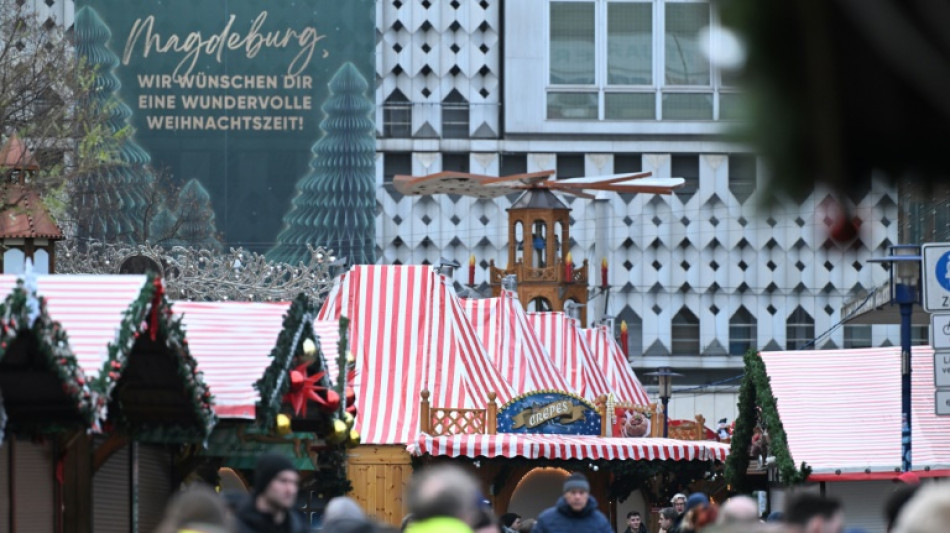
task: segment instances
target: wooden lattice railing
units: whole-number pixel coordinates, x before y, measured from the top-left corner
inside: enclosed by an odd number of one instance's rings
[[[488,393],[489,401],[486,409],[457,408],[431,407],[429,402],[430,392],[424,389],[421,393],[420,418],[420,428],[422,432],[435,436],[442,435],[469,434],[496,434],[497,412],[496,395],[493,391]]]
[[[685,440],[706,440],[705,425],[705,420],[703,415],[695,415],[695,421],[682,421],[679,425],[668,427],[668,434],[670,439]]]

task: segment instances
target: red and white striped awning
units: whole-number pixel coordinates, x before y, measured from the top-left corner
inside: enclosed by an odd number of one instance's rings
[[[495,367],[512,386],[517,395],[542,390],[573,391],[557,369],[546,350],[537,338],[515,293],[503,290],[498,298],[472,299],[461,299],[462,305],[470,322],[486,347]]]
[[[437,436],[419,434],[415,442],[407,447],[410,454],[458,457],[521,457],[532,459],[636,460],[666,460],[687,461],[694,460],[709,461],[713,460],[724,461],[729,451],[729,445],[712,441],[682,441],[669,439],[615,438],[606,438],[598,436],[571,436],[536,434],[461,435]]]
[[[606,325],[600,325],[592,328],[584,329],[584,333],[596,359],[599,367],[604,374],[610,387],[614,391],[616,399],[622,402],[627,402],[639,405],[646,405],[650,404],[650,399],[643,386],[630,366],[621,349],[615,340],[612,333]]]
[[[345,315],[350,319],[349,333],[350,349],[356,359],[357,427],[365,444],[409,444],[419,431],[419,409],[422,389],[428,389],[432,406],[464,408],[485,408],[489,392],[495,392],[500,403],[508,402],[514,391],[495,368],[465,315],[458,299],[442,277],[427,266],[361,265],[340,276],[317,318],[334,321]]]
[[[283,316],[290,306],[289,302],[271,303],[224,302],[193,302],[177,301],[172,304],[173,313],[182,317],[182,323],[192,356],[196,359],[205,381],[214,397],[213,406],[218,417],[251,419],[255,417],[255,405],[260,396],[253,386],[261,377],[271,361],[269,356],[283,327]]]
[[[547,349],[555,366],[565,378],[569,386],[581,396],[592,401],[599,396],[613,392],[608,384],[603,371],[599,367],[596,359],[579,325],[579,321],[569,317],[562,312],[545,312],[543,313],[527,313],[528,319],[542,343]]]
[[[65,275],[36,275],[36,289],[38,297],[45,298],[50,319],[61,323],[67,334],[70,347],[84,373],[90,377],[98,375],[107,356],[109,343],[115,341],[124,313],[139,296],[148,279],[143,275]],[[20,276],[0,274],[0,298],[4,298],[13,291]]]
[[[789,450],[795,463],[805,462],[813,469],[812,479],[844,479],[850,473],[892,473],[901,466],[901,376],[899,347],[861,349],[775,352],[761,352],[777,404],[779,414],[787,436]],[[912,465],[914,470],[950,468],[950,418],[935,416],[933,373],[933,349],[916,345],[913,349],[912,438]]]

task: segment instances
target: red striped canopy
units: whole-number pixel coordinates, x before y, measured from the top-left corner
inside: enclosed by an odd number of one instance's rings
[[[361,265],[340,276],[318,316],[319,320],[338,320],[341,315],[351,319],[348,333],[358,375],[356,382],[358,415],[357,427],[365,444],[405,444],[412,442],[419,430],[419,408],[422,389],[428,389],[432,406],[463,408],[484,408],[488,401],[488,392],[495,392],[501,404],[513,397],[513,390],[495,368],[467,318],[458,299],[442,277],[426,266]]]
[[[552,361],[546,349],[542,346],[528,320],[525,312],[518,301],[515,293],[503,290],[498,298],[472,299],[461,299],[462,304],[468,318],[486,347],[495,367],[512,386],[517,395],[542,390],[572,391]]]
[[[775,352],[761,352],[777,404],[779,415],[787,435],[788,448],[796,465],[805,462],[812,468],[814,478],[834,479],[837,474],[893,472],[901,468],[901,368],[899,347],[861,349]],[[912,361],[912,465],[914,470],[950,468],[950,418],[935,416],[933,369],[933,350],[926,346],[914,346]]]
[[[599,367],[604,374],[610,387],[614,392],[618,401],[631,403],[639,405],[646,405],[650,404],[650,399],[644,388],[629,364],[620,347],[615,340],[607,325],[599,325],[594,327],[583,330],[588,343],[591,347]]]
[[[697,460],[709,461],[713,460],[724,461],[729,451],[729,445],[712,441],[684,441],[668,439],[608,438],[596,436],[570,436],[539,434],[526,435],[520,434],[431,436],[421,433],[415,442],[406,447],[411,454],[459,457],[524,457],[529,459],[646,460],[676,460],[680,461]]]
[[[283,327],[283,316],[290,306],[289,302],[271,303],[224,302],[193,302],[177,301],[172,304],[173,313],[182,317],[182,323],[192,356],[196,359],[205,381],[214,397],[213,406],[218,417],[251,419],[255,417],[255,405],[260,395],[253,387],[254,383],[261,378],[271,361],[268,355],[272,350]]]
[[[45,298],[49,315],[52,320],[60,322],[68,335],[69,345],[84,373],[90,378],[98,375],[107,356],[109,343],[115,341],[123,314],[139,296],[148,278],[143,275],[37,275],[36,280],[36,290],[39,297]],[[0,275],[0,295],[5,298],[14,288],[19,277],[14,275]]]
[[[562,312],[545,312],[543,313],[527,313],[528,319],[542,343],[547,348],[556,367],[565,378],[570,388],[586,399],[593,400],[602,395],[609,395],[612,391],[579,325],[579,321],[569,317]]]

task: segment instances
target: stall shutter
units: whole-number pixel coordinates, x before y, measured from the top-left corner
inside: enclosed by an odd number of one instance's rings
[[[36,444],[25,441],[17,441],[13,443],[14,463],[13,469],[14,481],[16,533],[53,533],[55,521],[55,491],[52,444]]]
[[[844,482],[826,482],[826,495],[838,499],[842,504],[844,510],[846,526],[873,533],[885,533],[885,525],[883,511],[885,502],[895,488],[893,481],[848,481]]]
[[[9,451],[11,446],[10,441],[0,442],[0,533],[10,533],[10,479],[10,462]]]
[[[97,533],[128,533],[131,529],[131,501],[132,495],[130,473],[130,446],[124,446],[110,457],[93,476],[93,530]]]
[[[138,532],[153,532],[162,519],[165,507],[172,492],[172,467],[171,454],[161,446],[151,446],[142,444],[137,447],[138,489]]]

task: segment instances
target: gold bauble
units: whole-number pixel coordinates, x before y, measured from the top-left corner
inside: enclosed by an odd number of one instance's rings
[[[327,438],[328,441],[335,444],[342,443],[347,438],[348,430],[345,422],[339,419],[333,419],[333,431]]]
[[[278,414],[276,421],[276,433],[280,436],[285,436],[291,433],[291,422],[290,417],[284,414]]]
[[[355,421],[355,418],[350,413],[346,412],[345,411],[343,418],[343,420],[348,428],[352,428]]]
[[[347,365],[353,365],[357,362],[352,352],[348,351],[347,352],[346,357],[346,361]]]
[[[349,437],[347,443],[348,446],[353,447],[360,445],[361,439],[360,435],[355,429],[351,429],[349,433]]]
[[[303,341],[302,349],[305,356],[312,357],[316,352],[317,348],[315,343],[312,339],[308,338]]]

